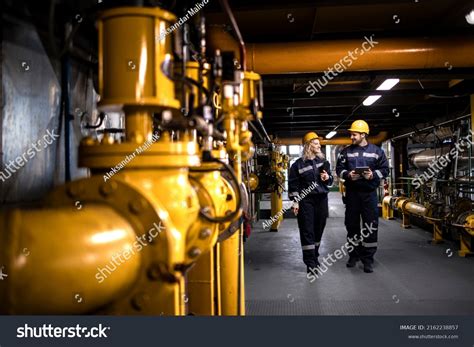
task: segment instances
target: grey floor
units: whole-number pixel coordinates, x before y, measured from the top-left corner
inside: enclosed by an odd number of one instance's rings
[[[474,314],[474,258],[462,258],[457,255],[457,246],[454,242],[435,245],[429,243],[431,236],[430,232],[414,227],[405,230],[400,227],[400,220],[386,221],[380,218],[379,223],[379,246],[374,267],[374,274],[365,274],[360,266],[350,269],[345,267],[346,257],[336,262],[318,279],[311,284],[306,275],[306,268],[303,263],[296,219],[285,219],[278,232],[264,231],[260,222],[255,225],[251,236],[245,244],[246,303],[248,315],[433,315]],[[344,212],[345,208],[338,193],[330,193],[330,212],[320,251],[322,256],[333,252],[345,243]]]

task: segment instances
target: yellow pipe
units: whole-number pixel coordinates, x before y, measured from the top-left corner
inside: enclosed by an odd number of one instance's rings
[[[153,120],[153,114],[151,111],[141,108],[130,107],[125,109],[125,118],[126,140],[129,142],[139,144],[152,140]]]
[[[78,210],[74,204],[70,207],[23,210],[19,209],[1,212],[0,219],[3,223],[0,238],[2,249],[0,253],[0,264],[5,264],[5,271],[8,275],[7,281],[0,281],[0,314],[81,314],[91,312],[120,298],[130,290],[138,276],[141,264],[141,253],[131,253],[136,237],[135,232],[129,222],[111,208],[104,205],[91,203]]]
[[[245,315],[245,309],[244,273],[243,260],[243,229],[242,225],[238,231],[220,244],[220,264],[222,303],[222,315]],[[226,149],[233,161],[233,166],[239,185],[242,181],[242,172],[241,168],[242,158],[242,148],[240,144],[240,131],[241,127],[239,119],[239,113],[233,103],[233,97],[224,86],[222,106],[224,120],[223,125],[227,135]]]
[[[393,219],[393,211],[391,207],[391,196],[386,196],[383,198],[382,205],[382,217],[387,220]]]
[[[215,273],[215,258],[213,250],[201,256],[194,266],[189,272],[187,276],[187,288],[189,303],[188,305],[190,314],[197,315],[204,315],[209,316],[216,315],[216,304],[215,300],[216,296],[215,289],[216,282]]]
[[[403,207],[403,211],[405,212],[405,211],[417,216],[425,217],[427,212],[427,208],[424,206],[415,202],[413,202],[409,201],[405,203]]]
[[[271,231],[278,231],[278,229],[280,225],[283,220],[283,216],[282,214],[278,215],[282,209],[282,196],[280,192],[278,191],[273,191],[271,194],[271,216],[273,217],[278,216],[277,220],[271,225]]]
[[[322,72],[340,62],[351,50],[356,59],[351,58],[352,64],[343,61],[346,71],[396,70],[446,68],[446,62],[456,67],[474,67],[474,58],[472,54],[474,50],[474,41],[472,37],[402,38],[383,38],[376,35],[371,39],[379,43],[363,46],[371,49],[360,55],[365,38],[355,39],[296,42],[272,43],[246,43],[248,70],[254,71],[260,74],[276,74]],[[224,51],[233,51],[237,58],[241,55],[236,41],[230,34],[217,26],[208,30],[209,48]],[[354,51],[359,47],[359,55]]]
[[[222,303],[222,315],[245,315],[245,302],[244,279],[243,248],[243,226],[240,226],[239,231],[234,234],[220,244],[220,264]],[[240,150],[238,150],[235,156],[234,163],[234,168],[239,184],[242,182],[241,159]]]
[[[340,137],[327,140],[328,139],[321,138],[321,145],[349,145],[352,143],[349,135],[346,137]],[[380,131],[377,135],[369,136],[369,141],[374,144],[380,144],[388,138],[388,131]],[[294,137],[290,138],[279,138],[277,142],[286,145],[301,145],[301,137]]]
[[[216,270],[214,247],[219,233],[226,230],[230,225],[232,221],[219,223],[209,223],[207,220],[206,223],[196,223],[196,228],[199,228],[197,234],[202,243],[206,240],[210,244],[205,248],[211,250],[201,256],[187,274],[188,293],[189,301],[189,312],[196,315],[213,315],[220,311],[220,302],[216,301],[216,280],[218,280],[218,274]],[[220,171],[221,165],[213,163],[203,163],[200,167],[192,170],[190,174],[192,184],[197,192],[202,206],[206,206],[210,209],[209,214],[215,217],[222,217],[236,209],[236,199],[235,194],[230,183],[222,176]]]

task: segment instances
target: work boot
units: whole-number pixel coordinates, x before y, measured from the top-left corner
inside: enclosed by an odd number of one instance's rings
[[[372,264],[364,264],[364,272],[367,273],[371,273],[373,272],[373,268]]]
[[[351,268],[355,267],[357,262],[360,259],[356,258],[350,257],[347,263],[346,262],[346,267]]]

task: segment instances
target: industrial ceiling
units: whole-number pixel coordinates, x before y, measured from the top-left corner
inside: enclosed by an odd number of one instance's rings
[[[339,135],[354,119],[361,118],[368,120],[374,133],[388,129],[392,134],[411,129],[418,123],[429,123],[439,118],[453,118],[469,113],[469,95],[474,92],[474,69],[470,67],[459,67],[446,58],[444,64],[435,68],[427,68],[387,70],[344,71],[334,78],[315,95],[311,96],[306,90],[309,81],[321,79],[324,71],[304,73],[263,74],[265,107],[263,121],[269,133],[281,138],[298,137],[308,131],[313,130],[324,135],[337,128]],[[362,43],[365,36],[373,35],[382,47],[385,39],[436,38],[446,41],[447,46],[454,35],[466,42],[474,42],[474,25],[470,25],[464,18],[470,8],[471,1],[425,0],[400,1],[341,0],[337,1],[249,1],[230,1],[246,45],[254,43],[309,42],[335,42],[339,40],[358,40]],[[224,25],[223,29],[231,32],[217,2],[208,4],[208,22],[217,25]],[[386,78],[397,78],[401,81],[390,91],[373,92]],[[372,94],[383,95],[378,101],[370,106],[362,105],[363,99]],[[319,60],[316,53],[313,60]]]

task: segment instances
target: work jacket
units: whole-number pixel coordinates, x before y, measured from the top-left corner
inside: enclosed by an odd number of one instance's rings
[[[375,190],[380,185],[380,181],[388,176],[389,172],[388,162],[384,152],[381,148],[373,144],[370,143],[365,146],[353,145],[349,145],[342,150],[338,157],[336,168],[336,172],[339,177],[345,180],[344,184],[348,191],[364,191],[366,192]],[[353,181],[348,178],[349,172],[359,167],[369,167],[373,173],[373,179],[367,181],[363,176],[358,180]]]
[[[289,183],[289,198],[295,201],[299,198],[301,199],[308,195],[329,193],[328,187],[332,185],[333,181],[333,177],[331,173],[329,162],[322,158],[317,157],[314,159],[305,160],[301,157],[293,163],[290,169],[288,185]],[[320,174],[325,170],[329,176],[328,180],[323,182],[321,179]]]

